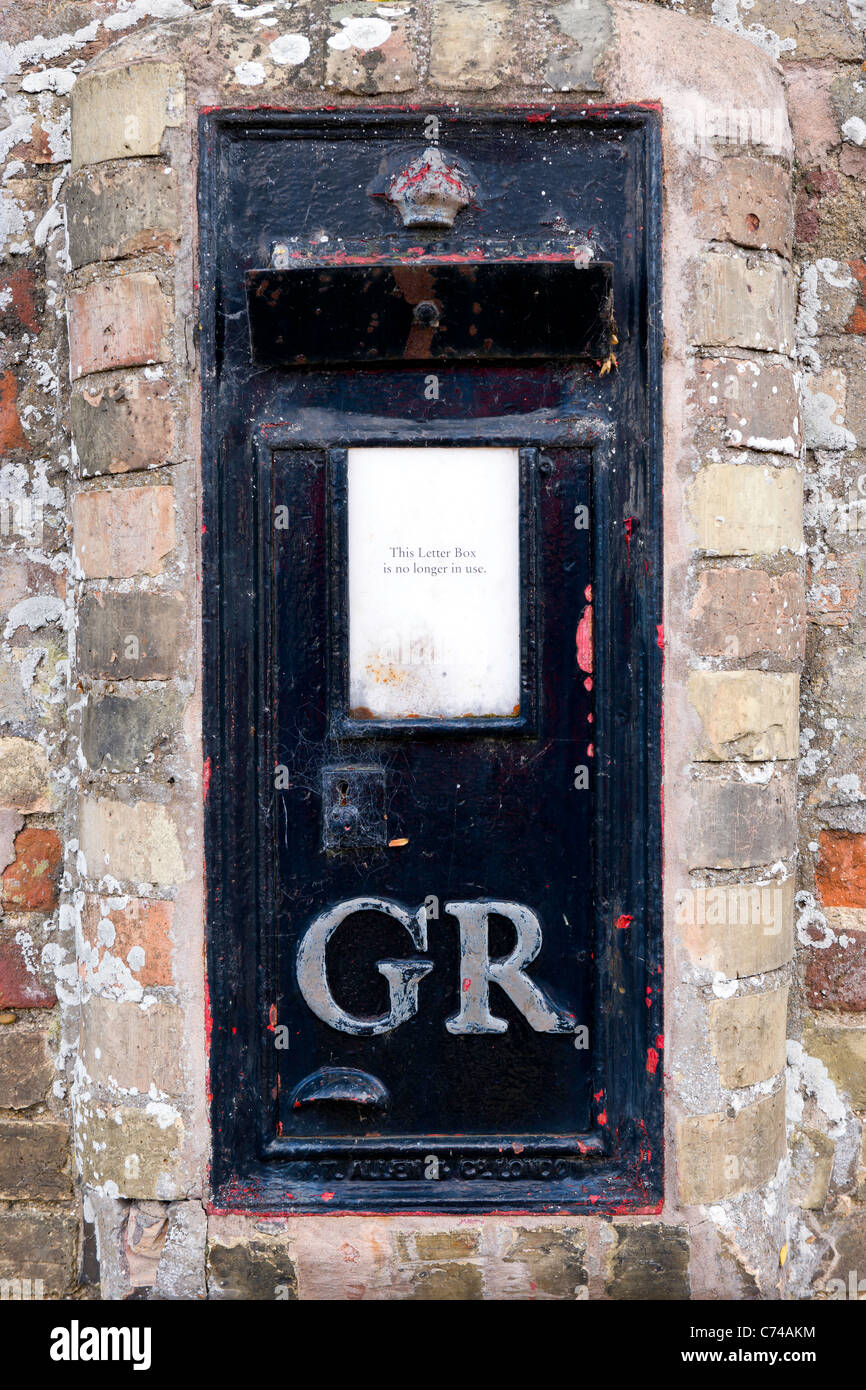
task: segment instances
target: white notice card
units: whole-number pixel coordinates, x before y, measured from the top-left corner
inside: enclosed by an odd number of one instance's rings
[[[349,643],[350,705],[353,717],[364,719],[514,716],[520,713],[519,504],[518,450],[510,448],[387,448],[348,449]]]

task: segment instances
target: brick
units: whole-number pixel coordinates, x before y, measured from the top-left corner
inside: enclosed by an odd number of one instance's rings
[[[840,368],[828,368],[823,371],[804,377],[802,385],[804,444],[809,449],[839,450],[853,448],[856,442],[855,436],[846,425],[846,408],[848,396],[847,374]]]
[[[518,21],[517,7],[512,0],[435,0],[432,11],[429,80],[434,88],[481,91],[493,89],[515,73],[515,39]],[[471,45],[466,42],[468,32],[472,35]]]
[[[176,1005],[160,1000],[144,1010],[138,1003],[120,1002],[93,994],[82,1007],[81,1058],[90,1080],[98,1086],[132,1089],[146,1094],[152,1085],[160,1091],[176,1098],[183,1092],[181,1061],[184,1034],[182,1010]]]
[[[42,1281],[42,1298],[52,1300],[60,1299],[75,1293],[78,1224],[75,1216],[61,1210],[41,1211],[12,1208],[0,1213],[0,1278],[14,1280]]]
[[[721,555],[769,554],[784,550],[800,553],[803,544],[802,521],[802,476],[793,468],[764,468],[745,465],[711,464],[699,470],[688,491],[687,502],[695,527],[697,547],[709,553]]]
[[[207,1254],[207,1281],[208,1299],[215,1300],[295,1301],[299,1295],[296,1265],[282,1241],[261,1236],[248,1238],[209,1240]]]
[[[32,813],[52,811],[53,806],[49,785],[49,766],[45,750],[33,740],[15,737],[0,738],[0,805],[22,812]]]
[[[482,1271],[477,1265],[452,1261],[445,1264],[422,1266],[412,1275],[412,1291],[408,1297],[414,1301],[466,1301],[483,1299]]]
[[[31,597],[43,601],[50,596],[64,598],[66,590],[65,578],[62,572],[53,571],[50,566],[30,559],[14,558],[7,552],[0,573],[0,614],[6,619],[12,616],[11,610]],[[47,619],[46,604],[41,602],[22,611],[15,619],[30,618],[34,607],[41,627]],[[58,618],[62,615],[60,606],[54,605]],[[10,638],[15,645],[16,639],[14,631]]]
[[[72,431],[83,477],[127,472],[161,466],[173,460],[175,441],[172,409],[168,382],[164,380],[149,382],[141,376],[132,376],[120,384],[109,386],[97,392],[86,390],[74,393],[71,399]]]
[[[833,1141],[819,1130],[807,1128],[792,1131],[789,1143],[789,1151],[791,1163],[790,1198],[793,1206],[818,1211],[825,1206],[832,1174],[835,1151]]]
[[[793,911],[794,879],[790,877],[781,883],[697,884],[677,892],[676,923],[683,943],[698,966],[731,978],[745,977],[779,969],[791,961],[793,953]]]
[[[129,578],[139,574],[155,575],[162,572],[164,559],[175,547],[174,488],[168,485],[154,487],[116,488],[111,490],[80,493],[73,500],[73,527],[75,552],[85,578]]]
[[[70,1135],[66,1125],[56,1120],[0,1120],[0,1196],[10,1200],[59,1200],[71,1196],[71,1182],[67,1172],[70,1155]]]
[[[727,1089],[754,1085],[784,1071],[786,1060],[786,1026],[788,989],[786,985],[773,990],[711,1001],[709,1008],[709,1025],[712,1050],[718,1064],[721,1085]]]
[[[573,1299],[581,1297],[588,1284],[588,1273],[586,1263],[586,1246],[583,1232],[573,1227],[542,1226],[514,1230],[514,1238],[503,1257],[504,1264],[516,1263],[525,1267],[530,1290],[561,1299]]]
[[[173,594],[132,593],[128,594],[89,594],[82,599],[79,612],[78,647],[78,668],[82,674],[100,676],[116,680],[131,679],[142,681],[166,679],[181,667],[184,650],[183,640],[186,628],[185,602],[182,596]]]
[[[79,77],[72,94],[72,163],[74,172],[84,165],[116,159],[160,154],[165,130],[182,124],[184,109],[184,86],[182,69],[172,63],[145,62],[113,70],[92,72]]]
[[[68,292],[68,313],[71,374],[73,381],[85,374],[111,369],[170,361],[171,355],[167,337],[171,319],[171,303],[162,291],[155,275],[149,272],[137,272],[102,281],[95,281],[82,289]]]
[[[849,1097],[852,1107],[856,1110],[866,1110],[866,1029],[821,1022],[813,1023],[807,1022],[804,1028],[802,1042],[804,1050],[811,1056],[819,1058],[824,1064],[834,1084]]]
[[[122,881],[171,885],[184,881],[188,876],[184,863],[175,822],[163,805],[142,801],[131,805],[103,798],[83,797],[80,804],[79,833],[81,850],[85,856],[88,874],[96,879],[107,873]]]
[[[692,755],[698,760],[711,761],[761,761],[796,758],[799,750],[799,677],[793,674],[752,671],[733,671],[727,672],[700,670],[690,673],[687,686],[689,699],[702,721],[703,729]]]
[[[844,326],[845,332],[861,335],[866,335],[866,260],[858,258],[847,263],[857,285],[857,296],[855,304],[852,306],[850,315]]]
[[[179,235],[177,182],[175,174],[167,165],[149,162],[109,168],[100,167],[84,170],[73,176],[65,189],[70,260],[73,268],[94,262],[118,259],[150,251],[169,251],[175,248]]]
[[[88,764],[94,771],[103,768],[114,771],[137,771],[155,748],[165,748],[178,730],[181,718],[180,703],[172,692],[161,692],[156,696],[139,694],[129,698],[113,696],[98,697],[92,694],[82,712],[81,745]]]
[[[124,1230],[123,1247],[131,1288],[154,1287],[157,1281],[159,1265],[168,1232],[168,1219],[165,1206],[161,1203],[139,1203],[130,1207]]]
[[[805,599],[803,577],[794,571],[775,577],[760,569],[727,567],[701,571],[698,577],[697,593],[689,614],[695,651],[700,655],[733,659],[775,656],[786,662],[800,662],[805,654]]]
[[[597,70],[611,46],[614,37],[613,18],[608,0],[568,0],[553,7],[545,36],[544,84],[558,91],[598,92],[603,90],[603,84]]]
[[[689,867],[746,868],[772,864],[793,857],[797,830],[794,778],[787,772],[783,775],[774,775],[765,785],[744,783],[738,776],[707,778],[692,784],[692,814],[689,821],[685,854]]]
[[[757,35],[768,32],[781,42],[779,56],[783,63],[790,54],[798,61],[835,59],[858,61],[862,56],[862,46],[858,39],[857,26],[849,17],[849,6],[838,6],[835,0],[809,0],[809,4],[802,4],[797,0],[755,0],[748,12],[747,23]]]
[[[806,999],[811,1008],[818,1009],[835,1009],[843,1012],[866,1013],[866,931],[852,932],[850,928],[826,946],[813,948],[807,955],[805,978]]]
[[[172,930],[174,907],[173,902],[127,897],[120,899],[102,899],[95,895],[86,895],[82,914],[82,930],[85,941],[98,955],[93,964],[95,971],[106,953],[123,960],[143,987],[169,986],[174,983],[172,971]]]
[[[7,1026],[0,1030],[0,1109],[24,1109],[44,1101],[56,1073],[49,1050],[47,1035],[44,1031],[25,1031]]]
[[[4,272],[0,277],[0,330],[13,338],[24,332],[36,335],[40,331],[44,306],[44,289],[30,268]]]
[[[840,627],[848,625],[852,619],[858,602],[861,589],[861,562],[856,556],[828,553],[821,555],[817,561],[811,556],[808,561],[808,587],[806,593],[807,614],[810,621],[826,626]]]
[[[415,26],[415,11],[408,6],[402,7],[403,13],[395,9],[390,10],[386,19],[361,4],[353,10],[343,4],[332,7],[331,33],[326,44],[326,86],[356,94],[374,95],[380,93],[414,90],[418,83],[417,63],[413,41]]]
[[[0,454],[8,454],[14,450],[27,447],[27,442],[22,429],[17,406],[17,398],[18,384],[15,375],[10,371],[0,372]]]
[[[830,65],[787,63],[785,73],[789,114],[797,157],[803,167],[819,165],[823,168],[830,160],[831,152],[840,140],[839,130],[830,98],[830,85],[833,69]]]
[[[15,838],[25,824],[23,816],[15,810],[6,808],[0,808],[0,874],[15,860]]]
[[[690,307],[691,319],[689,338],[691,342],[708,346],[739,347],[788,353],[793,351],[795,282],[791,270],[776,263],[756,260],[743,256],[726,255],[709,251],[699,259],[694,298]]]
[[[798,398],[792,373],[782,365],[721,357],[716,359],[704,359],[698,363],[697,401],[702,413],[721,422],[724,443],[731,446],[798,456],[802,445]]]
[[[697,184],[691,207],[701,235],[708,240],[728,241],[744,247],[769,250],[790,257],[793,233],[790,174],[784,165],[748,156],[731,156],[714,163],[708,175]]]
[[[51,911],[57,904],[57,886],[62,866],[62,848],[56,832],[50,829],[28,827],[21,831],[15,840],[16,859],[3,873],[0,893],[3,909],[17,908],[26,910]]]
[[[638,1225],[621,1225],[614,1227],[615,1244],[609,1256],[608,1273],[605,1292],[608,1298],[618,1300],[678,1301],[690,1299],[689,1267],[690,1241],[688,1227],[655,1223],[643,1223]]]
[[[82,1147],[82,1177],[86,1185],[100,1186],[109,1182],[115,1183],[120,1197],[147,1200],[169,1200],[177,1194],[177,1155],[184,1139],[184,1127],[179,1117],[166,1122],[163,1114],[150,1113],[127,1105],[89,1115],[83,1127],[84,1139]]]
[[[424,1261],[440,1261],[453,1258],[465,1258],[479,1254],[479,1232],[472,1230],[456,1230],[452,1231],[426,1233],[420,1232],[415,1236],[415,1252],[418,1259]]]
[[[0,1008],[14,1008],[29,1009],[53,1007],[57,1001],[54,991],[43,982],[35,971],[35,964],[26,939],[17,939],[17,931],[10,929],[8,919],[5,925],[8,929],[0,933]]]
[[[692,1205],[713,1203],[760,1186],[775,1176],[779,1163],[785,1155],[785,1092],[783,1087],[771,1096],[744,1107],[734,1115],[716,1113],[681,1119],[677,1126],[677,1158],[679,1193],[684,1204]]]
[[[819,835],[820,858],[816,870],[816,885],[819,898],[825,907],[866,908],[866,835],[830,830],[822,830]]]

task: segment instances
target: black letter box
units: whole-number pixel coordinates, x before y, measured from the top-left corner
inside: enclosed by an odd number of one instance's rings
[[[203,567],[209,948],[215,1199],[222,1206],[276,1210],[651,1210],[661,1198],[660,419],[658,125],[651,109],[211,114],[202,117],[201,254],[204,481]]]

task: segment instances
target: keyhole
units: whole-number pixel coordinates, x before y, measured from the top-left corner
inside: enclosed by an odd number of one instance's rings
[[[336,789],[338,797],[338,805],[342,807],[347,805],[348,783],[344,781],[336,783]]]

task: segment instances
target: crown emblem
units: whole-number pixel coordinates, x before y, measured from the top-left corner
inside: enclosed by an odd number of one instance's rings
[[[428,147],[405,168],[392,176],[385,197],[398,208],[404,227],[441,226],[450,228],[459,212],[474,202],[477,187],[457,162],[446,159],[437,147]]]

